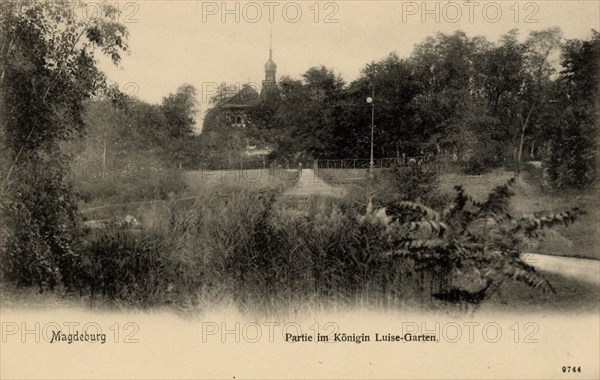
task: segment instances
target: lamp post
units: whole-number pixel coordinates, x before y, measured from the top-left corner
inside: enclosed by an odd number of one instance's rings
[[[370,155],[369,174],[370,178],[373,178],[374,160],[374,104],[374,88],[372,88],[372,96],[366,98],[367,104],[371,104],[371,138],[370,151]]]

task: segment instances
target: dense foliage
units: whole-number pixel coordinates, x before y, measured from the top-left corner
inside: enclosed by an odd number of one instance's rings
[[[545,158],[545,165],[547,169],[550,185],[555,188],[575,188],[579,189],[587,187],[594,182],[597,177],[597,169],[598,128],[600,117],[600,33],[595,31],[590,41],[568,40],[563,50],[562,61],[563,68],[553,90],[553,96],[555,103],[546,120],[549,136]]]
[[[101,5],[102,17],[83,19],[76,16],[72,2],[59,1],[46,3],[24,1],[2,3],[0,22],[1,42],[0,93],[2,109],[2,125],[0,139],[3,157],[1,171],[2,177],[1,202],[2,221],[12,223],[2,227],[8,240],[2,242],[3,264],[7,266],[6,271],[14,280],[27,285],[37,285],[42,289],[55,287],[61,280],[68,286],[78,268],[76,194],[68,175],[69,160],[60,149],[60,144],[80,134],[84,130],[83,113],[84,101],[106,85],[105,77],[96,67],[95,53],[100,52],[109,57],[116,65],[120,60],[120,54],[127,49],[127,29],[118,22],[118,10],[109,4]]]
[[[275,148],[275,156],[290,158],[366,158],[370,153],[371,106],[365,101],[368,96],[374,95],[374,156],[382,158],[435,154],[450,155],[461,161],[467,174],[481,174],[490,168],[504,166],[515,170],[518,176],[525,159],[545,160],[554,186],[581,187],[589,185],[594,180],[595,154],[597,143],[598,33],[594,30],[590,41],[573,40],[562,44],[562,33],[557,27],[531,32],[521,41],[516,30],[509,31],[494,43],[482,37],[469,37],[461,30],[451,34],[438,33],[418,44],[409,58],[401,59],[394,52],[384,59],[366,64],[359,78],[347,84],[332,70],[321,66],[311,68],[298,80],[284,76],[278,83],[280,96],[255,108],[250,116],[254,128],[251,132],[268,140]],[[562,72],[557,75],[555,57],[562,48]]]

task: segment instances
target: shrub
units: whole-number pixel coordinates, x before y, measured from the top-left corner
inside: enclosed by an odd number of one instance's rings
[[[467,160],[463,162],[463,172],[468,175],[479,175],[484,174],[487,170],[486,164],[484,160],[477,157],[472,157]]]
[[[446,200],[439,194],[439,181],[437,173],[429,168],[419,165],[413,164],[408,166],[385,169],[381,172],[377,173],[374,180],[374,189],[373,200],[374,204],[386,208],[389,213],[396,214],[399,210],[397,204],[407,201],[421,202],[432,207],[441,207]]]
[[[12,186],[2,196],[0,205],[2,220],[11,221],[10,226],[5,226],[6,237],[1,246],[3,274],[9,280],[21,286],[37,286],[40,292],[53,289],[62,282],[68,287],[74,286],[72,280],[79,267],[79,237],[81,233],[75,205],[76,193],[71,183],[65,175],[65,164],[59,160],[50,157],[30,155],[27,160],[15,167]]]
[[[460,186],[456,187],[457,194],[453,203],[440,213],[418,203],[407,202],[402,205],[405,209],[419,212],[422,216],[409,223],[390,223],[389,227],[395,248],[387,254],[413,258],[423,267],[432,270],[440,280],[436,292],[432,294],[434,298],[458,304],[479,304],[489,292],[497,289],[503,281],[507,280],[523,282],[531,287],[554,292],[552,286],[530,266],[520,259],[521,249],[534,239],[542,238],[545,229],[558,225],[572,223],[583,211],[576,208],[566,212],[539,217],[534,215],[515,218],[509,214],[509,199],[514,194],[511,189],[514,179],[505,185],[499,186],[489,194],[487,200],[483,202],[474,201]]]

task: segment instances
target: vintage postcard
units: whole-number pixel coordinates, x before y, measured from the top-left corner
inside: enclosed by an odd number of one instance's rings
[[[0,7],[0,379],[600,379],[600,222],[598,152],[600,121],[600,2],[581,0],[373,0],[219,1],[113,0],[81,1],[3,0]]]

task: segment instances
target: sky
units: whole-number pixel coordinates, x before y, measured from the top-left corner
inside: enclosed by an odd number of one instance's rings
[[[494,41],[509,30],[518,28],[523,39],[530,31],[559,25],[566,38],[588,39],[592,29],[600,30],[600,1],[569,0],[565,1],[412,1],[248,1],[123,1],[114,4],[122,10],[121,20],[129,30],[129,51],[117,68],[106,59],[100,59],[100,68],[125,92],[151,103],[158,103],[185,82],[197,87],[200,110],[197,119],[197,131],[209,106],[208,100],[219,83],[225,82],[232,85],[248,83],[259,85],[264,78],[264,63],[268,60],[270,37],[272,33],[273,60],[278,64],[277,78],[286,75],[298,78],[310,67],[320,65],[333,69],[349,82],[357,78],[365,65],[395,52],[401,57],[408,57],[417,43],[438,32],[449,33],[461,29],[471,36],[480,35]],[[90,3],[87,7],[92,14],[94,5]]]

